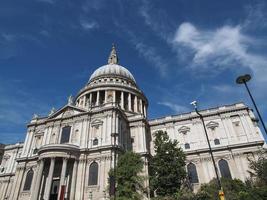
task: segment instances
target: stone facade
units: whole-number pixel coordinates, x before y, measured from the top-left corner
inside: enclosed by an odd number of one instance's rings
[[[211,146],[213,150],[216,164],[218,169],[219,175],[222,176],[221,169],[219,162],[223,160],[228,165],[231,177],[239,179],[243,181],[249,176],[248,171],[248,158],[256,159],[263,149],[264,139],[258,125],[258,123],[251,109],[250,109],[242,103],[237,103],[232,105],[228,105],[201,111],[207,130]],[[197,190],[201,183],[206,183],[215,177],[215,172],[210,155],[208,151],[208,146],[203,126],[199,116],[194,112],[174,116],[169,116],[162,118],[149,121],[150,129],[153,137],[153,132],[160,130],[168,131],[167,132],[170,138],[178,140],[181,147],[187,155],[187,165],[190,164],[196,166],[196,171],[198,180],[193,185],[195,190]],[[153,142],[151,145],[152,155],[154,154],[153,149]]]
[[[5,149],[0,174],[0,199],[42,200],[57,199],[62,195],[67,199],[75,200],[92,199],[109,199],[109,191],[108,172],[116,163],[118,151],[132,150],[141,154],[145,164],[143,174],[148,175],[148,157],[154,154],[153,143],[153,133],[158,130],[166,130],[171,139],[177,139],[186,153],[189,173],[193,168],[195,180],[191,182],[196,190],[201,183],[209,182],[215,175],[208,151],[205,136],[198,116],[194,112],[152,120],[147,119],[148,100],[137,85],[133,76],[127,69],[119,65],[115,48],[113,47],[107,64],[99,68],[93,73],[85,87],[80,90],[75,98],[70,97],[66,105],[58,110],[52,109],[49,115],[45,117],[38,117],[36,114],[28,125],[27,132],[24,144],[8,145]],[[262,135],[252,111],[242,103],[201,111],[204,117],[216,161],[220,169],[220,162],[228,167],[232,178],[246,179],[248,166],[247,157],[256,158],[264,143]],[[144,195],[144,199],[149,199],[149,190]],[[148,186],[147,180],[144,185]],[[219,174],[224,176],[225,172]]]

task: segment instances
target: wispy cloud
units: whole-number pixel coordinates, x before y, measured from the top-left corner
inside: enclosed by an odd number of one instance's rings
[[[245,29],[250,29],[248,30],[255,29],[262,29],[267,28],[267,18],[266,7],[266,3],[263,1],[258,1],[258,3],[256,3],[245,6],[245,11],[246,9],[247,16],[243,23],[242,22],[242,27]]]
[[[21,86],[22,82],[19,80],[9,80],[9,82],[3,79],[0,79],[1,84],[0,89],[1,96],[0,103],[0,127],[4,124],[8,124],[25,125],[26,122],[30,120],[30,118],[33,113],[29,113],[32,112],[38,112],[42,114],[46,114],[48,113],[50,108],[49,107],[46,102],[43,102],[39,99],[33,97],[26,89]],[[14,91],[11,94],[10,91]]]
[[[267,60],[264,56],[252,53],[248,50],[256,45],[260,44],[258,40],[254,38],[244,34],[240,26],[230,26],[226,25],[221,27],[217,29],[209,30],[203,30],[199,29],[189,22],[186,22],[181,24],[178,28],[173,40],[173,45],[177,48],[183,48],[187,53],[192,55],[192,61],[189,66],[197,70],[201,69],[209,73],[213,72],[214,73],[219,72],[224,69],[229,68],[234,69],[238,71],[237,67],[250,69],[257,77],[261,81],[267,81],[265,74],[267,74]]]
[[[232,85],[222,84],[219,85],[214,85],[213,84],[212,89],[214,89],[216,92],[225,94],[228,93],[235,93],[240,90],[235,89],[237,88]]]
[[[92,20],[88,20],[82,19],[84,20],[80,20],[80,24],[83,29],[87,31],[90,30],[97,28],[99,27],[97,26],[99,26],[97,22]]]
[[[166,63],[163,59],[157,52],[157,51],[154,47],[146,45],[146,44],[141,42],[135,41],[134,44],[136,49],[139,53],[141,55],[147,60],[152,63],[154,67],[158,69],[161,75],[164,77],[166,76],[166,72],[167,68],[168,67]]]
[[[94,10],[99,11],[99,10],[104,8],[106,4],[105,0],[91,0],[89,1],[85,1],[82,6],[82,10],[85,12],[91,12],[89,11]]]
[[[123,24],[116,20],[114,20],[114,25],[120,30],[119,34],[124,37],[127,36],[129,39],[130,44],[136,49],[140,56],[141,56],[151,63],[154,68],[157,69],[162,77],[166,77],[167,73],[168,65],[168,61],[162,57],[158,51],[154,46],[146,44],[146,43],[142,37],[138,35],[129,28]]]
[[[173,111],[177,113],[180,113],[189,111],[189,109],[187,107],[173,103],[165,101],[163,102],[158,102],[159,105],[161,105],[165,106],[169,108]]]
[[[141,5],[139,9],[139,13],[142,18],[144,19],[144,23],[149,27],[150,27],[154,34],[155,34],[165,41],[169,42],[170,41],[173,30],[173,26],[172,21],[168,16],[166,12],[162,9],[158,7],[153,7],[152,3],[150,1],[144,0],[143,0]]]

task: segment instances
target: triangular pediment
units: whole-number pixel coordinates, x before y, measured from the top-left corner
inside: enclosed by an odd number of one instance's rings
[[[49,116],[48,119],[55,119],[68,117],[83,113],[84,113],[87,111],[83,109],[75,106],[69,105],[67,105],[65,106]]]

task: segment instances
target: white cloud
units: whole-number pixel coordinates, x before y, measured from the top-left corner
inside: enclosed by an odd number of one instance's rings
[[[178,28],[174,37],[173,42],[174,47],[178,49],[182,48],[186,51],[187,50],[191,51],[187,53],[192,55],[192,61],[190,64],[191,67],[197,70],[203,70],[206,72],[217,72],[220,70],[228,68],[238,70],[241,68],[245,69],[249,69],[252,71],[259,81],[267,81],[265,74],[267,74],[267,61],[264,56],[251,53],[249,49],[259,44],[259,41],[252,37],[243,34],[240,26],[228,26],[228,25],[212,30],[204,30],[198,29],[191,23],[186,22],[181,24]]]
[[[80,20],[80,24],[83,29],[86,30],[90,30],[94,29],[98,27],[98,23],[94,21],[84,20]]]
[[[162,105],[168,107],[172,110],[177,113],[180,113],[189,111],[189,109],[187,107],[183,106],[173,103],[165,101],[163,102],[158,102],[159,105]]]

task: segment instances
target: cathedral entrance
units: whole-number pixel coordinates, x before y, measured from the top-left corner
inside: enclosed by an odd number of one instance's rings
[[[59,179],[54,179],[52,182],[50,197],[49,199],[52,200],[57,200],[59,190],[60,184],[60,179],[58,178]]]

